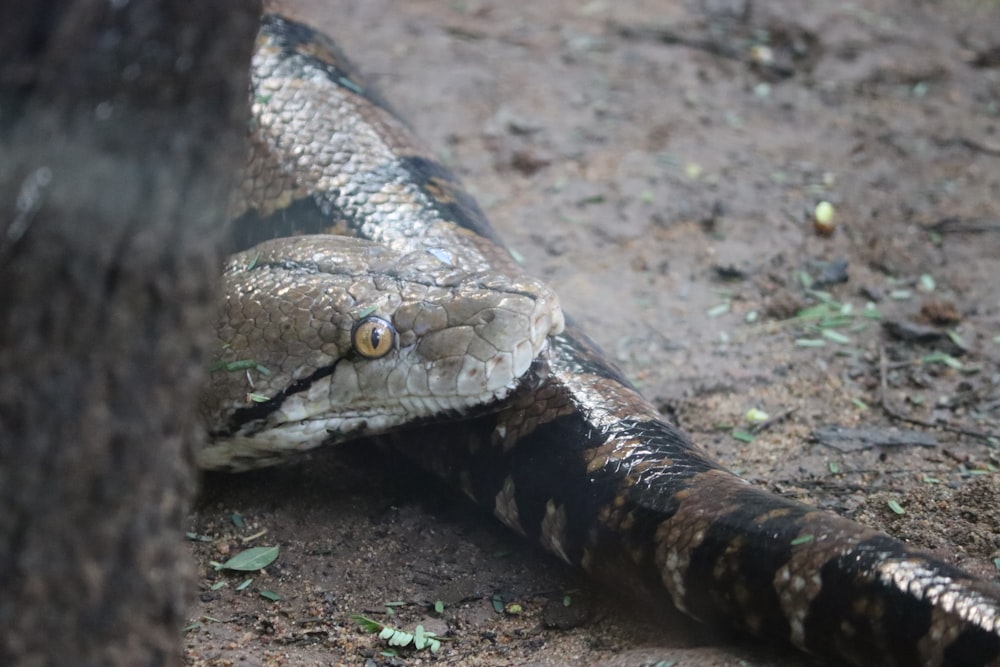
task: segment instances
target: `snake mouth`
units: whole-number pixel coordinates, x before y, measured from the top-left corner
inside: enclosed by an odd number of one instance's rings
[[[225,431],[210,433],[211,442],[197,453],[198,463],[203,469],[239,472],[265,467],[288,460],[289,456],[325,445],[380,435],[403,426],[410,428],[439,422],[471,419],[494,412],[513,392],[535,389],[548,373],[550,346],[547,338],[540,344],[539,352],[522,374],[502,386],[474,396],[413,396],[401,401],[381,401],[358,410],[341,407],[333,413],[315,406],[329,406],[328,396],[329,386],[321,380],[333,376],[340,362],[318,369],[309,376],[295,382],[269,401],[237,409],[230,418]]]
[[[234,437],[243,432],[253,434],[255,430],[252,425],[259,424],[259,429],[266,428],[268,417],[280,410],[290,396],[307,391],[322,379],[333,375],[341,360],[339,359],[327,366],[320,367],[308,376],[295,381],[266,401],[255,402],[248,406],[237,408],[228,418],[225,429],[211,432],[209,436],[214,440]]]
[[[515,382],[493,391],[488,396],[467,400],[443,400],[436,397],[413,397],[403,405],[396,403],[389,410],[385,404],[375,405],[353,412],[339,409],[335,415],[319,414],[301,419],[268,420],[282,409],[283,403],[273,399],[274,403],[245,408],[243,427],[221,437],[213,433],[212,441],[197,453],[198,463],[202,469],[242,472],[289,460],[289,455],[304,452],[321,446],[381,435],[402,426],[413,427],[444,420],[453,421],[468,419],[490,412],[522,383],[523,377]]]

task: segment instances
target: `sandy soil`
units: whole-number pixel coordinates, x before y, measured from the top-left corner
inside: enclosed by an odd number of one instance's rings
[[[341,43],[436,152],[461,175],[526,266],[555,285],[565,305],[646,394],[720,460],[762,487],[848,515],[932,550],[986,577],[997,578],[1000,549],[1000,84],[1000,4],[992,0],[868,0],[862,3],[740,0],[500,3],[495,2],[295,2]],[[186,635],[190,665],[768,665],[812,664],[802,656],[711,632],[676,615],[641,610],[594,587],[419,472],[362,445],[317,455],[299,466],[235,477],[209,476],[189,526],[200,582]],[[439,654],[402,650],[394,657],[377,637],[358,630],[353,613],[411,631],[417,624],[447,638]],[[210,566],[249,546],[280,545],[280,559],[261,574],[223,574]],[[733,437],[752,407],[778,418],[749,442]],[[880,440],[814,440],[811,435],[827,426],[866,429]],[[836,208],[832,235],[817,234],[812,215],[821,200]],[[826,298],[836,329],[801,317]]]

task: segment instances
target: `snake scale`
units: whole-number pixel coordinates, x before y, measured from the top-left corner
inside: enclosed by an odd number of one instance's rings
[[[236,470],[270,464],[292,450],[363,435],[377,435],[425,462],[513,529],[589,575],[646,598],[665,599],[696,619],[784,642],[823,658],[860,665],[1000,665],[1000,586],[974,577],[874,530],[755,488],[708,458],[681,430],[666,422],[570,320],[563,321],[555,294],[522,273],[452,173],[431,158],[382,98],[370,90],[326,35],[271,13],[264,17],[253,62],[252,152],[233,228],[240,250],[227,269],[227,299],[220,331],[223,347],[205,403],[212,443],[201,453],[202,466]],[[456,318],[445,301],[482,287],[498,289],[501,296]],[[385,401],[372,410],[360,406],[381,391],[400,397],[415,390],[419,400],[382,419],[401,399]],[[460,347],[462,358],[402,358],[453,345]],[[364,258],[362,268],[344,268],[347,253]],[[453,404],[444,396],[461,385],[466,398]],[[394,370],[399,362],[428,371],[422,375]],[[440,338],[421,351],[421,337],[434,330]],[[362,239],[344,242],[323,235],[333,233]]]

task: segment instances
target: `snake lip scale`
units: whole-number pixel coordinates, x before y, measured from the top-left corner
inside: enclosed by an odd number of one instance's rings
[[[327,36],[274,13],[264,15],[253,62],[251,155],[233,215],[233,244],[243,251],[230,262],[220,327],[220,360],[202,404],[211,439],[198,458],[202,466],[236,470],[274,463],[303,448],[373,433],[422,463],[521,534],[594,577],[640,597],[666,600],[697,619],[783,642],[837,663],[895,666],[1000,665],[1000,585],[981,580],[872,529],[753,487],[713,461],[676,427],[665,421],[558,307],[557,296],[515,264],[475,203],[450,171],[433,160],[381,96],[368,87]],[[378,268],[333,279],[333,270],[302,271],[307,263],[346,251],[327,233],[359,237],[345,243],[364,256],[385,258]],[[487,318],[473,313],[448,321],[453,307],[434,301],[461,295],[472,285],[502,294]],[[417,267],[410,280],[380,279],[381,271],[399,271],[400,261]],[[357,341],[357,322],[375,316],[367,335]],[[406,357],[423,346],[440,361]],[[431,323],[440,326],[435,343],[422,343]],[[481,364],[506,370],[492,382]],[[463,370],[476,390],[458,390]],[[443,277],[421,279],[433,265]],[[458,403],[447,403],[451,390],[464,395]],[[515,310],[509,324],[490,325]],[[331,303],[343,307],[334,319]]]

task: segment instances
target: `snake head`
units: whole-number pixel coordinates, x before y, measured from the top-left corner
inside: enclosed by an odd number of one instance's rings
[[[317,234],[269,241],[231,258],[224,272],[224,294],[218,327],[219,350],[201,403],[210,442],[198,452],[199,465],[208,469],[243,470],[272,464],[292,453],[329,443],[382,433],[393,428],[440,415],[461,414],[499,400],[512,391],[546,346],[547,337],[563,330],[563,317],[556,295],[541,282],[519,273],[492,274],[455,267],[438,253],[420,251],[403,253],[365,240]]]

